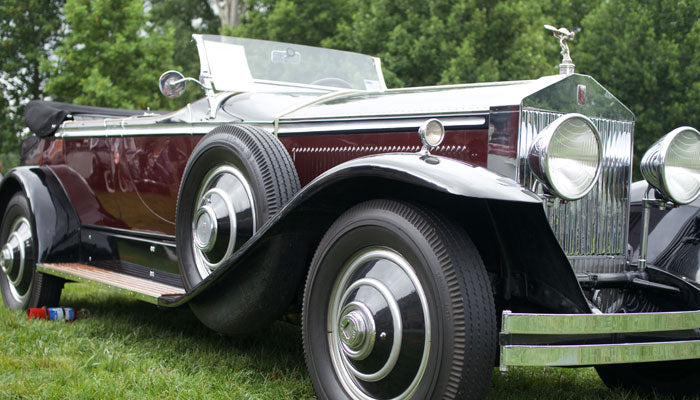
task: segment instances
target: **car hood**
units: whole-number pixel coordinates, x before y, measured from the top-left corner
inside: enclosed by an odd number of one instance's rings
[[[339,93],[320,99],[315,99],[306,104],[300,102],[289,111],[277,116],[281,122],[286,121],[290,122],[307,120],[359,118],[378,118],[388,116],[401,116],[479,113],[502,107],[519,106],[535,109],[563,112],[577,112],[591,116],[597,116],[618,120],[630,121],[634,119],[633,113],[601,85],[589,76],[579,74],[546,76],[533,80],[410,88],[402,89],[392,89],[381,92],[365,92]]]

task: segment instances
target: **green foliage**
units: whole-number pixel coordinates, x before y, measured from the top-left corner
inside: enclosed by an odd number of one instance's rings
[[[335,34],[337,23],[349,17],[352,3],[346,0],[319,0],[315,1],[293,0],[262,0],[250,2],[244,15],[240,26],[230,26],[222,27],[221,33],[225,35],[279,41],[317,46],[321,44],[322,40]]]
[[[74,102],[79,104],[137,109],[154,108],[173,108],[174,104],[159,93],[157,86],[159,75],[167,69],[179,68],[172,61],[175,43],[173,28],[157,29],[147,23],[148,17],[144,10],[143,0],[67,0],[63,12],[68,31],[55,51],[56,61],[47,60],[43,66],[52,76],[46,87],[46,92],[52,95],[55,100]]]
[[[13,152],[0,153],[0,167],[0,173],[5,173],[15,167],[19,166],[20,162],[19,157],[19,151],[11,151]]]
[[[57,41],[62,21],[57,16],[65,0],[1,0],[0,5],[0,132],[0,153],[18,150],[23,125],[23,112],[26,101],[43,97],[42,89],[48,74],[39,68],[40,61],[47,58]]]
[[[559,46],[542,27],[546,23],[572,26],[569,9],[579,13],[596,1],[582,2],[524,0],[494,2],[471,0],[446,1],[438,0],[419,2],[408,0],[389,1],[355,0],[351,20],[340,20],[337,34],[324,40],[322,45],[378,55],[383,61],[389,86],[413,86],[471,82],[526,79],[554,73],[558,60]]]

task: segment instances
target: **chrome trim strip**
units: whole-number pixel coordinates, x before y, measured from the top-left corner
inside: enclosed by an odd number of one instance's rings
[[[456,117],[452,116],[448,117],[430,116],[431,117],[406,119],[386,120],[373,119],[367,120],[354,120],[328,121],[318,122],[308,121],[288,123],[280,121],[279,134],[291,134],[333,132],[369,131],[384,130],[417,130],[426,119],[431,118],[438,118],[446,128],[467,127],[477,127],[486,125],[486,117],[472,117],[466,116]]]
[[[438,118],[446,128],[471,127],[486,127],[487,120],[486,116],[432,115],[430,116],[418,116],[407,118],[385,118],[351,119],[329,120],[280,121],[279,130],[280,135],[330,132],[331,133],[396,130],[417,130],[424,121],[429,118]],[[227,124],[224,122],[202,122],[189,124],[158,124],[123,126],[117,125],[105,127],[94,125],[87,127],[83,126],[79,127],[62,126],[57,133],[55,137],[64,139],[94,137],[155,136],[162,135],[205,135],[215,128]],[[246,121],[245,124],[262,127],[270,132],[274,132],[274,121]]]
[[[149,136],[168,135],[188,135],[205,134],[217,127],[224,124],[220,122],[216,123],[210,123],[186,124],[167,124],[157,125],[153,124],[140,126],[132,126],[105,128],[95,126],[89,127],[73,128],[65,125],[57,132],[56,137],[65,139],[72,138],[101,137]]]
[[[439,113],[425,113],[405,115],[394,115],[390,114],[384,115],[375,115],[352,117],[346,117],[328,118],[324,117],[314,118],[286,118],[279,123],[283,124],[310,123],[328,123],[343,124],[356,122],[377,121],[381,121],[389,124],[398,121],[407,121],[418,120],[423,121],[427,119],[434,118],[440,119],[444,121],[453,118],[466,118],[468,119],[477,117],[485,119],[489,112],[461,112]]]
[[[84,283],[88,283],[100,287],[112,289],[123,295],[127,296],[156,305],[158,305],[158,301],[159,297],[152,296],[136,291],[127,288],[109,284],[61,271],[45,266],[41,264],[37,264],[37,270],[42,273],[77,282]]]
[[[552,314],[512,313],[504,311],[502,317],[502,334],[561,335],[594,334],[629,333],[666,331],[689,330],[700,328],[700,310],[684,312],[636,313],[601,314]]]
[[[146,242],[157,242],[162,245],[174,247],[176,238],[174,235],[161,234],[125,229],[95,225],[85,224],[80,227],[83,229],[96,231],[117,237]]]
[[[680,360],[700,358],[700,340],[687,341],[643,343],[621,344],[583,345],[550,346],[514,345],[501,346],[501,354],[500,363],[502,369],[512,366],[585,366],[607,364],[615,364],[645,362]]]

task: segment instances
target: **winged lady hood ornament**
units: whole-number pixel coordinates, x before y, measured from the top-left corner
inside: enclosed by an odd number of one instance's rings
[[[575,32],[572,32],[565,28],[557,28],[553,26],[549,25],[544,25],[545,29],[552,31],[554,36],[558,38],[562,49],[561,53],[563,57],[562,62],[559,67],[560,69],[560,74],[567,74],[565,75],[573,74],[574,70],[574,65],[572,60],[570,56],[570,51],[566,40],[573,40],[575,36]]]

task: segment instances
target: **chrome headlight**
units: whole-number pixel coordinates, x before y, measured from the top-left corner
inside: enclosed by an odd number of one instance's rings
[[[445,130],[443,124],[437,119],[431,119],[424,122],[419,128],[419,135],[423,145],[429,148],[433,148],[439,145],[443,141],[445,134]]]
[[[700,131],[690,127],[681,127],[672,131],[652,145],[642,158],[640,165],[641,172],[645,179],[664,196],[678,204],[686,204],[695,200],[700,194]]]
[[[553,194],[566,200],[576,200],[586,195],[594,186],[600,173],[602,158],[602,143],[599,132],[590,119],[580,114],[571,113],[560,117],[550,124],[537,135],[530,150],[528,158],[529,165],[536,176]]]

